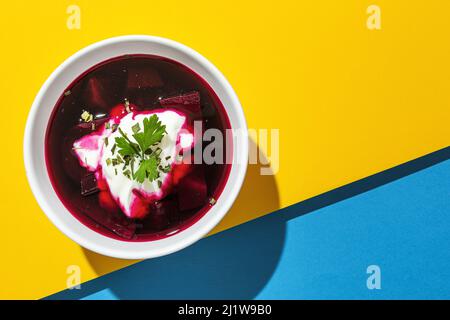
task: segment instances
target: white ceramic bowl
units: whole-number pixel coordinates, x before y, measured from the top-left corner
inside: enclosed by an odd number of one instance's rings
[[[238,194],[246,174],[248,151],[248,138],[244,135],[238,135],[233,144],[234,160],[228,180],[224,189],[216,204],[200,219],[193,225],[175,235],[159,240],[144,242],[128,242],[116,240],[95,232],[77,220],[65,207],[59,199],[52,186],[46,168],[44,150],[46,128],[52,111],[62,92],[81,74],[95,65],[110,58],[126,54],[153,54],[169,58],[186,65],[206,80],[216,93],[225,107],[233,130],[239,129],[246,132],[247,128],[244,114],[236,94],[226,79],[215,66],[197,52],[179,43],[164,38],[137,35],[117,37],[98,42],[83,49],[71,56],[54,71],[43,85],[35,99],[27,120],[24,141],[24,157],[26,172],[32,191],[41,208],[52,222],[66,235],[85,248],[108,256],[127,259],[141,259],[162,256],[182,249],[202,238],[222,219],[230,208]]]

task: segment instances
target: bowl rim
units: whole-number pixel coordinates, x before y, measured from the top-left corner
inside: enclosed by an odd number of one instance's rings
[[[41,209],[55,226],[68,237],[83,247],[100,254],[112,257],[126,259],[144,259],[158,257],[178,251],[194,243],[210,232],[223,218],[228,212],[240,191],[246,174],[248,159],[248,148],[247,125],[243,109],[235,92],[225,77],[212,63],[199,53],[187,46],[173,40],[156,36],[144,35],[126,35],[106,39],[91,44],[76,52],[60,64],[50,75],[40,89],[33,102],[26,121],[23,145],[23,152],[26,175],[33,194]],[[239,130],[245,131],[245,137],[241,138],[237,150],[237,142],[233,143],[233,152],[237,158],[237,164],[233,163],[230,170],[230,177],[233,170],[237,170],[234,185],[230,190],[229,194],[222,193],[219,199],[226,198],[214,215],[209,215],[208,222],[204,221],[211,209],[191,226],[177,234],[164,239],[141,242],[126,242],[131,247],[135,244],[149,244],[149,250],[142,249],[134,250],[130,248],[126,250],[114,248],[114,243],[121,242],[101,234],[89,228],[77,219],[78,223],[96,234],[106,238],[111,242],[110,248],[97,244],[86,236],[76,232],[62,220],[51,206],[41,188],[34,166],[34,158],[32,154],[32,136],[35,129],[39,107],[51,86],[65,70],[69,66],[81,58],[103,47],[126,42],[150,42],[156,45],[164,46],[187,55],[207,70],[223,89],[229,98],[239,121]],[[156,250],[151,248],[151,243],[169,239],[177,236],[177,241],[170,242],[167,246]],[[184,231],[193,230],[193,226],[197,225],[202,222],[201,228],[197,228],[191,232]],[[231,129],[234,129],[230,118]],[[230,181],[228,177],[225,187]],[[68,214],[72,214],[64,206]],[[52,190],[56,193],[51,185]]]

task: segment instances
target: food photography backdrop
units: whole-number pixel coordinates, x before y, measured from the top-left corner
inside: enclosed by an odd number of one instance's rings
[[[449,2],[444,0],[416,1],[351,0],[347,1],[77,1],[3,1],[0,11],[2,126],[0,169],[2,216],[1,231],[0,298],[5,299],[172,299],[219,298],[250,299],[367,299],[450,298],[450,199],[450,41]],[[271,165],[275,175],[260,175],[261,164],[250,164],[241,192],[229,213],[209,235],[189,248],[168,256],[144,261],[129,261],[110,258],[83,249],[60,232],[47,218],[38,205],[28,185],[23,162],[23,137],[27,116],[37,92],[54,69],[72,54],[90,44],[110,37],[130,34],[156,35],[178,41],[201,53],[221,70],[235,90],[242,104],[249,128],[279,130],[279,166]],[[74,271],[79,271],[81,287],[68,290]],[[249,144],[261,145],[261,153],[270,159],[271,151],[254,138]]]

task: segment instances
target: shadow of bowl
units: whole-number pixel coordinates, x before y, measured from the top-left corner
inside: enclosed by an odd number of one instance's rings
[[[255,298],[271,277],[278,264],[285,241],[286,231],[286,223],[290,220],[379,187],[449,159],[450,155],[450,148],[445,148],[433,153],[316,196],[280,210],[275,214],[271,214],[211,236],[182,251],[166,257],[144,261],[133,266],[104,276],[82,285],[82,290],[66,290],[51,296],[46,299],[65,299],[82,298],[105,289],[110,289],[112,294],[121,299],[248,299]],[[84,251],[93,265],[104,263],[112,263],[111,259]]]
[[[263,288],[275,269],[284,244],[286,227],[284,219],[273,219],[269,216],[244,223],[279,208],[279,195],[274,175],[260,175],[261,164],[248,166],[247,175],[240,193],[232,208],[223,221],[206,238],[179,252],[163,257],[142,261],[126,268],[122,268],[138,261],[121,260],[100,255],[85,249],[84,254],[94,270],[101,277],[82,285],[82,290],[64,291],[51,297],[66,299],[85,297],[107,288],[118,298],[123,299],[252,299]],[[255,146],[254,141],[249,142]]]
[[[89,295],[107,288],[119,299],[253,299],[265,285],[270,278],[277,265],[283,247],[285,235],[285,223],[280,219],[273,221],[262,218],[214,235],[200,241],[189,248],[168,256],[154,259],[149,259],[99,278],[82,286],[83,296]],[[85,251],[88,257],[95,259],[99,258],[97,254],[93,255]]]

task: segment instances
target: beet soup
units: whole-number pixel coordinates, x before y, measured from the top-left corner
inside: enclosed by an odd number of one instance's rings
[[[185,158],[194,159],[191,155],[200,142],[194,132],[194,123],[201,123],[202,130],[217,129],[226,137],[226,130],[231,128],[225,109],[212,89],[199,75],[180,63],[162,57],[147,55],[127,55],[104,61],[79,76],[61,95],[52,113],[46,132],[45,151],[47,170],[54,189],[64,205],[77,219],[90,228],[106,236],[123,241],[151,241],[172,235],[190,226],[203,216],[216,203],[228,178],[232,164],[189,163]],[[224,147],[224,161],[231,156],[225,151],[233,149]],[[199,146],[204,149],[208,144],[204,142]]]

